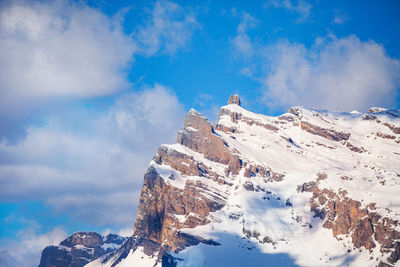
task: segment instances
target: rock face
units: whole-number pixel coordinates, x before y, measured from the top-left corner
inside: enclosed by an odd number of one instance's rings
[[[101,246],[103,243],[103,237],[99,234],[95,232],[80,232],[74,234],[63,241],[59,244],[68,247],[72,247],[76,245],[80,245],[93,248],[94,247]]]
[[[228,105],[232,104],[236,104],[240,106],[241,104],[241,103],[240,99],[238,95],[231,95],[228,100]]]
[[[398,261],[397,250],[398,243],[396,240],[400,239],[400,233],[397,229],[399,225],[398,220],[394,220],[389,217],[384,217],[376,212],[375,203],[371,203],[364,208],[361,202],[348,198],[346,190],[341,190],[337,193],[331,190],[327,189],[322,190],[318,188],[318,182],[313,182],[312,186],[308,186],[306,191],[310,191],[314,194],[310,200],[310,210],[318,217],[324,221],[323,227],[331,229],[334,236],[338,238],[339,236],[344,235],[351,237],[354,248],[359,248],[364,247],[369,250],[371,250],[379,245],[381,254],[390,254],[388,260],[392,265]]]
[[[202,154],[206,159],[223,164],[228,165],[226,172],[227,176],[231,171],[236,175],[242,166],[242,162],[237,154],[232,151],[226,141],[225,141],[216,134],[213,127],[208,120],[192,109],[186,117],[183,129],[178,132],[177,143],[182,145],[192,150]]]
[[[242,108],[239,97],[235,94],[229,98],[227,105],[221,108],[218,122],[214,125],[193,108],[186,116],[183,128],[178,132],[176,145],[161,145],[151,162],[144,177],[133,235],[118,249],[90,262],[87,266],[190,266],[195,263],[201,266],[246,266],[250,263],[255,266],[262,266],[271,261],[271,255],[281,255],[273,261],[276,266],[388,266],[399,265],[400,245],[400,200],[397,196],[400,189],[400,136],[396,133],[400,126],[399,111],[374,108],[368,114],[342,113],[332,113],[299,107],[292,107],[289,112],[277,117],[271,117],[253,113]],[[75,236],[63,241],[66,246],[78,245],[97,246],[102,239],[93,236],[89,242]]]
[[[163,245],[163,249],[167,250],[178,251],[186,246],[194,238],[188,235],[181,235],[178,229],[187,227],[191,228],[208,223],[207,217],[209,213],[220,209],[223,205],[223,199],[210,200],[201,194],[209,189],[200,182],[187,182],[183,189],[176,188],[165,183],[163,178],[159,175],[154,167],[150,167],[146,174],[138,210],[138,214],[135,226],[135,236],[147,239]],[[179,221],[176,217],[176,215],[184,216],[190,214],[184,221]]]
[[[312,124],[305,121],[301,121],[301,129],[306,131],[312,134],[320,136],[328,139],[333,141],[337,141],[348,140],[350,136],[350,134],[348,133],[338,132],[334,130],[330,129],[325,129]]]
[[[83,266],[105,254],[118,249],[126,239],[126,238],[114,234],[110,234],[104,237],[95,232],[79,232],[72,235],[60,243],[59,246],[49,246],[44,249],[41,257],[39,267],[60,267],[65,266],[72,267],[78,267]]]

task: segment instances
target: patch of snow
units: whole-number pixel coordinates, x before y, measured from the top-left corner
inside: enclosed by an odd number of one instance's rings
[[[119,263],[114,266],[117,267],[130,267],[134,266],[147,267],[161,267],[161,263],[157,262],[157,257],[153,255],[154,256],[149,256],[144,253],[144,251],[143,247],[138,247],[135,251],[131,250],[127,256],[126,258],[122,259]],[[104,256],[99,258],[98,259],[87,264],[85,267],[111,267],[119,255],[118,254],[104,264],[102,262],[104,258]]]

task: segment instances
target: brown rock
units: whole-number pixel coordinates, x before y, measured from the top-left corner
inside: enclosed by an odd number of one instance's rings
[[[346,144],[346,148],[347,147],[352,151],[359,153],[363,153],[367,151],[362,147],[357,147],[353,145],[349,142],[347,142]]]
[[[350,133],[339,132],[332,129],[328,129],[322,128],[320,127],[304,121],[301,121],[301,129],[306,131],[314,135],[317,135],[328,139],[333,141],[337,141],[348,140],[350,136]]]
[[[376,136],[386,139],[395,139],[396,137],[392,135],[386,134],[379,132],[378,133],[377,131]]]
[[[383,125],[384,125],[390,129],[391,131],[392,129],[392,132],[396,134],[400,134],[400,127],[396,127],[395,125],[387,123],[383,123]]]
[[[110,234],[105,238],[103,243],[103,236],[102,236],[95,232],[78,232],[69,237],[61,242],[59,246],[47,246],[42,252],[39,267],[55,267],[53,266],[67,267],[71,266],[78,267],[83,266],[107,253],[110,253],[116,249],[111,245],[107,250],[102,247],[103,244],[111,244],[120,245],[127,239],[114,234]]]
[[[232,122],[236,123],[239,121],[244,122],[251,126],[251,125],[255,125],[263,127],[268,130],[275,132],[279,132],[279,128],[276,127],[268,123],[262,122],[258,120],[244,116],[243,114],[235,112],[233,112],[229,109],[221,108],[219,115],[220,117],[224,115],[228,115],[231,119]],[[217,124],[216,128],[225,132],[235,132],[237,131],[236,127],[226,128],[225,126]]]
[[[376,209],[375,203],[371,203],[365,208],[361,208],[361,203],[347,197],[347,192],[342,190],[337,193],[327,189],[320,189],[316,186],[313,187],[313,196],[310,200],[310,210],[314,212],[315,216],[325,220],[323,227],[331,229],[334,236],[343,235],[351,235],[353,245],[356,248],[364,247],[370,250],[377,246],[374,240],[380,244],[382,254],[392,252],[389,261],[390,264],[395,264],[399,259],[399,244],[396,243],[400,237],[400,233],[394,229],[396,229],[398,222],[386,217],[382,218],[378,213],[370,211]],[[386,266],[387,263],[381,262],[379,266]]]
[[[363,246],[367,249],[371,249],[375,247],[376,246],[372,239],[372,236],[374,232],[374,227],[371,220],[368,218],[363,218],[365,219],[358,220],[357,225],[356,225],[352,235],[352,241],[355,247],[359,248],[359,247]]]
[[[240,106],[241,104],[241,103],[240,99],[238,95],[231,95],[228,100],[228,105],[232,104],[236,104]]]
[[[271,168],[265,167],[258,165],[248,165],[250,166],[246,167],[244,174],[245,177],[249,178],[254,176],[259,175],[264,178],[265,181],[269,181],[270,182],[275,181],[277,182],[282,181],[285,175],[274,172]]]
[[[73,247],[75,245],[82,245],[86,247],[91,247],[91,248],[102,245],[103,243],[103,239],[101,235],[95,232],[77,232],[79,233],[74,233],[74,234],[63,241],[59,244],[69,247]]]
[[[248,191],[254,191],[254,187],[253,183],[252,183],[248,181],[246,181],[243,185],[244,188]]]
[[[187,245],[182,236],[177,235],[177,231],[181,228],[191,227],[191,228],[208,223],[207,217],[209,213],[220,209],[224,206],[225,200],[223,196],[215,196],[211,198],[205,196],[208,190],[208,186],[198,181],[187,181],[183,190],[166,184],[153,167],[150,167],[145,175],[145,179],[140,199],[134,233],[136,236],[150,240],[158,244],[164,244],[174,251],[180,250]],[[194,214],[187,217],[184,223],[179,222],[174,215]]]
[[[237,174],[242,166],[242,161],[240,160],[238,155],[236,155],[237,151],[232,151],[226,142],[215,133],[213,128],[207,119],[201,116],[201,114],[191,109],[185,120],[185,128],[179,131],[177,139],[177,143],[181,144],[204,155],[207,159],[227,165],[226,173],[229,175],[230,173]]]

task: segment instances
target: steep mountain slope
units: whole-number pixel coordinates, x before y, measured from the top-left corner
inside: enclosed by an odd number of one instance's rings
[[[77,232],[61,242],[58,246],[48,246],[43,250],[40,262],[39,267],[47,267],[58,266],[56,267],[69,266],[73,267],[83,266],[89,262],[98,258],[103,255],[118,249],[126,240],[126,238],[115,234],[110,234],[106,236],[102,236],[95,232]]]
[[[279,117],[271,117],[249,112],[241,107],[239,97],[235,95],[230,97],[228,105],[221,108],[218,122],[214,126],[198,112],[190,110],[184,122],[184,128],[178,132],[177,143],[172,145],[162,145],[153,159],[145,175],[134,233],[119,249],[92,262],[86,266],[243,266],[248,264],[257,266],[398,266],[400,253],[400,111],[372,108],[369,113],[338,113],[295,107]]]

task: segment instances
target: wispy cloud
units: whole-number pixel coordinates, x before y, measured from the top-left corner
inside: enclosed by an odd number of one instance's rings
[[[149,55],[153,55],[157,53],[174,54],[180,49],[186,46],[190,41],[194,31],[200,27],[196,19],[194,12],[188,8],[184,8],[175,3],[167,1],[159,1],[154,3],[154,7],[151,11],[148,19],[144,26],[138,27],[135,37],[137,41],[139,52]]]
[[[332,21],[333,24],[343,24],[348,20],[348,16],[345,14],[341,13],[338,11],[336,11],[334,17]]]
[[[312,5],[309,3],[303,0],[273,0],[266,2],[265,5],[267,8],[271,6],[276,8],[280,8],[288,10],[290,12],[295,13],[299,15],[297,22],[303,22],[308,18],[311,13]]]
[[[248,35],[248,30],[256,26],[258,21],[254,17],[249,14],[245,12],[241,15],[241,20],[237,28],[237,35],[233,38],[232,42],[234,46],[238,53],[244,56],[252,56],[254,51],[253,44],[250,39]]]

